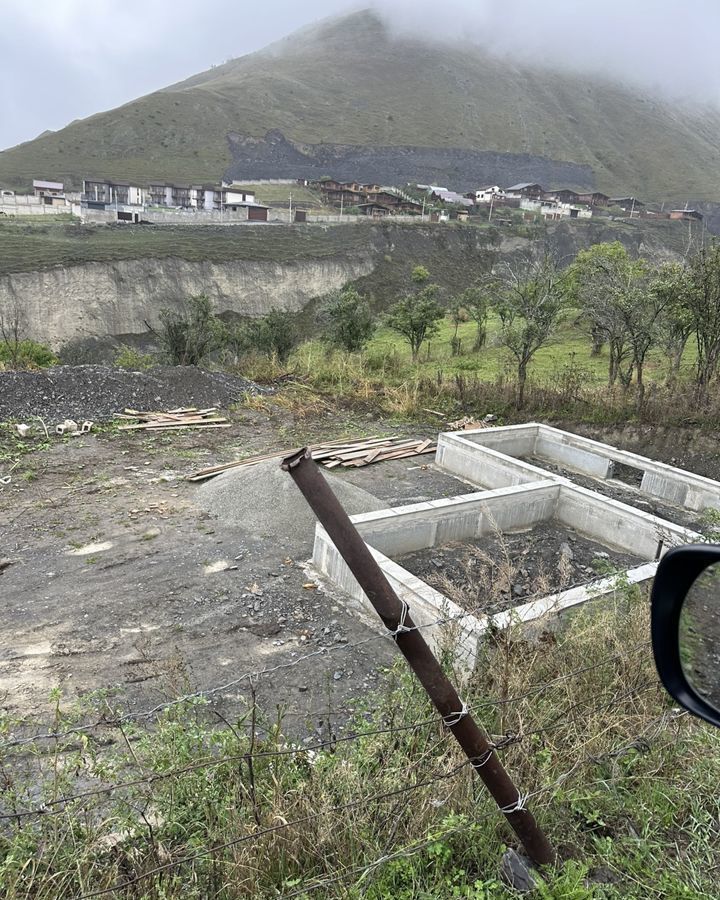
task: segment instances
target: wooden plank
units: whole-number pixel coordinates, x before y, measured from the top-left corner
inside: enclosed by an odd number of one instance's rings
[[[343,466],[359,466],[391,460],[395,459],[410,458],[419,455],[435,452],[436,444],[419,451],[414,448],[405,448],[397,450],[391,450],[391,452],[382,452],[372,460],[368,462],[362,459],[343,462]]]
[[[360,457],[366,456],[368,451],[375,448],[364,448],[358,451],[353,451],[348,453],[342,452],[336,454],[338,458],[344,461]],[[399,449],[407,447],[413,447],[417,446],[419,442],[415,440],[387,444],[387,449]]]
[[[421,454],[433,443],[432,439],[428,439],[421,444],[420,444],[415,453]]]
[[[223,472],[268,460],[281,458],[293,451],[292,450],[282,450],[271,454],[259,455],[206,468],[185,476],[185,480],[192,481],[202,481],[215,476]],[[354,444],[349,442],[353,439],[339,439],[332,441],[325,442],[309,446],[314,460],[322,463],[327,467],[332,468],[340,464],[340,460],[332,461],[333,453],[342,451],[349,446],[360,446],[360,440],[356,438]],[[392,441],[392,438],[382,438],[377,435],[373,435],[363,440],[363,444],[385,444]],[[128,426],[119,426],[123,429]],[[331,466],[330,462],[335,462]]]
[[[332,457],[344,461],[356,458],[361,458],[365,456],[374,449],[391,449],[392,445],[390,444],[385,444],[378,447],[371,447],[361,448],[347,452],[342,450],[333,454]]]
[[[213,421],[186,423],[174,423],[170,422],[166,423],[159,422],[155,423],[140,423],[133,425],[119,426],[117,430],[165,430],[169,429],[176,430],[184,428],[224,428],[231,427],[231,423],[226,420],[211,420]]]

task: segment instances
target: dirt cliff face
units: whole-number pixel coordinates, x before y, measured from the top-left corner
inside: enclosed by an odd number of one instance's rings
[[[426,265],[446,301],[500,261],[529,251],[553,250],[562,264],[568,264],[579,249],[601,241],[621,240],[633,255],[640,253],[656,260],[674,257],[686,235],[682,229],[600,221],[587,224],[482,228],[459,225],[401,225],[386,223],[341,226],[312,232],[315,242],[312,253],[304,254],[299,242],[296,255],[274,256],[271,242],[287,241],[286,231],[268,227],[258,248],[248,247],[247,258],[207,261],[168,257],[93,262],[0,276],[0,307],[16,304],[24,311],[29,336],[58,350],[66,342],[113,336],[141,335],[156,327],[161,309],[179,307],[189,296],[208,294],[218,315],[260,316],[274,308],[294,313],[312,309],[312,302],[353,281],[369,297],[376,311],[381,311],[406,291],[414,265]],[[666,222],[664,226],[683,224]]]
[[[0,279],[0,306],[7,300],[18,301],[25,312],[32,337],[56,349],[70,340],[142,333],[157,325],[160,309],[178,306],[189,297],[203,293],[212,299],[217,314],[233,313],[245,316],[259,316],[274,308],[295,312],[301,310],[312,298],[336,289],[371,272],[374,266],[373,253],[369,252],[329,259],[283,262],[257,261],[235,261],[224,263],[195,262],[179,259],[151,259],[95,263],[6,276]]]

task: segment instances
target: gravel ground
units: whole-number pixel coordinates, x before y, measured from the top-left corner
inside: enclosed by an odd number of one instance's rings
[[[141,410],[166,409],[187,406],[207,407],[211,406],[226,407],[235,402],[246,392],[257,393],[266,390],[239,376],[213,372],[195,367],[157,367],[143,372],[103,366],[58,366],[35,372],[0,372],[0,421],[17,420],[38,416],[55,423],[67,418],[105,420],[127,407]]]
[[[461,542],[419,551],[398,557],[396,561],[406,569],[463,606],[484,613],[495,613],[591,580],[614,570],[631,568],[644,562],[640,557],[609,548],[578,533],[552,522],[544,522],[532,529],[503,535],[489,534],[475,541]]]

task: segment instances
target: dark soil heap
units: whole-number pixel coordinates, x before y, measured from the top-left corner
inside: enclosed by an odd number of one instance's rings
[[[17,420],[38,416],[54,422],[67,418],[100,420],[109,419],[124,409],[153,410],[183,407],[227,407],[246,394],[266,391],[250,380],[234,375],[209,371],[195,367],[156,367],[147,371],[131,371],[116,367],[96,366],[60,366],[34,372],[0,372],[0,421]]]

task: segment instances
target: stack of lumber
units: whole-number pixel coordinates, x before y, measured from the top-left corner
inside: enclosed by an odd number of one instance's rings
[[[116,414],[115,418],[131,420],[132,424],[123,425],[119,426],[119,430],[154,430],[192,428],[223,428],[230,427],[228,420],[217,415],[217,408],[199,409],[193,407],[175,409],[163,412],[159,411],[139,411],[126,408],[123,413]]]
[[[311,446],[310,450],[313,458],[326,468],[345,467],[358,467],[387,460],[407,458],[435,452],[437,445],[435,441],[430,439],[397,439],[372,437],[354,441],[332,441]],[[203,481],[230,469],[246,468],[267,460],[280,459],[294,451],[290,449],[285,451],[253,457],[207,468],[187,476],[188,481]]]
[[[455,421],[448,422],[447,426],[451,431],[468,430],[474,430],[492,427],[487,421],[479,421],[467,416]]]

